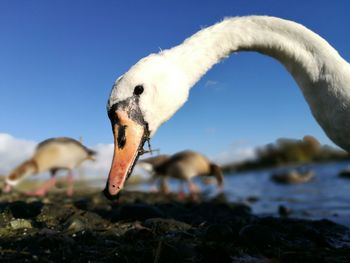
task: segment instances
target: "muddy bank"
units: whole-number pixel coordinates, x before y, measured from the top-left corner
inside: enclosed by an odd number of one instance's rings
[[[250,208],[244,205],[229,203],[221,196],[209,202],[193,202],[189,200],[178,201],[176,196],[165,196],[153,193],[124,192],[118,202],[109,202],[98,192],[78,192],[73,198],[67,198],[61,194],[52,194],[44,198],[25,198],[18,194],[4,195],[0,196],[0,262],[182,262],[350,262],[350,233],[347,228],[327,220],[315,221],[300,220],[284,218],[260,217],[251,214]]]

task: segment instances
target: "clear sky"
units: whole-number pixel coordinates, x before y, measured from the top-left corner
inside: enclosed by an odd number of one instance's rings
[[[204,26],[209,26],[225,17],[258,14],[276,16],[300,22],[328,40],[346,60],[350,61],[350,1],[320,0],[297,1],[265,0],[239,0],[191,1],[187,0],[161,1],[62,0],[58,1],[36,0],[0,0],[0,133],[6,133],[18,138],[39,142],[49,137],[66,136],[77,138],[83,136],[86,145],[109,144],[113,141],[110,125],[106,112],[106,102],[112,85],[115,79],[141,58],[151,53],[177,45]],[[300,138],[307,134],[315,135],[322,143],[332,144],[312,117],[307,105],[294,81],[280,64],[274,60],[256,53],[241,53],[232,56],[210,70],[192,90],[187,104],[168,122],[159,129],[152,142],[154,148],[160,148],[162,153],[172,153],[185,149],[193,149],[212,156],[228,153],[233,149],[243,149],[272,142],[279,137]]]

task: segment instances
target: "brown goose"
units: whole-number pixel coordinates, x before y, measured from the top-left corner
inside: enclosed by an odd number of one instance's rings
[[[215,176],[219,189],[221,190],[223,186],[223,175],[220,167],[215,164],[211,162],[204,156],[196,152],[187,150],[175,154],[170,157],[168,156],[161,156],[160,158],[147,160],[147,159],[141,161],[152,165],[155,175],[164,179],[162,185],[163,188],[167,189],[166,180],[167,177],[177,178],[187,183],[190,192],[192,196],[196,195],[199,191],[198,187],[192,182],[192,178],[196,176]]]
[[[34,192],[27,194],[38,196],[44,196],[56,183],[56,176],[57,171],[63,169],[68,170],[67,181],[68,182],[67,195],[73,195],[73,186],[72,169],[77,168],[84,160],[94,160],[94,156],[96,153],[83,145],[79,142],[73,139],[64,137],[48,139],[38,144],[38,145],[31,159],[27,160],[18,166],[12,171],[10,173],[5,180],[4,192],[10,192],[13,186],[17,185],[22,180],[30,175],[39,174],[48,171],[52,174],[50,180]]]
[[[160,179],[160,191],[164,192],[165,193],[169,192],[169,188],[165,178],[164,176],[160,176],[156,173],[155,168],[159,166],[169,160],[172,157],[169,155],[160,155],[156,156],[142,159],[137,162],[137,165],[148,172],[152,176],[150,180],[150,183],[155,183],[157,179]],[[156,191],[158,190],[154,187],[152,191]]]
[[[299,184],[308,182],[314,178],[315,174],[314,172],[310,170],[311,171],[300,172],[296,170],[293,170],[289,171],[272,174],[271,176],[271,180],[277,183],[284,184]]]

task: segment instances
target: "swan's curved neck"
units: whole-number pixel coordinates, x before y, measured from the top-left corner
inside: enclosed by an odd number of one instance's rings
[[[212,66],[231,54],[240,51],[256,51],[273,57],[280,61],[294,77],[299,78],[300,74],[312,81],[317,80],[323,69],[321,61],[327,57],[331,56],[335,59],[341,59],[337,52],[322,38],[313,32],[301,25],[294,22],[273,17],[257,16],[248,16],[228,19],[200,31],[187,39],[180,45],[168,50],[167,54],[173,61],[181,66],[186,74],[191,85],[195,84]],[[297,74],[293,73],[297,70]]]
[[[202,30],[185,40],[182,44],[164,52],[164,56],[166,56],[183,70],[191,87],[215,64],[232,53],[240,51],[256,51],[273,57],[280,61],[292,75],[300,87],[315,117],[330,137],[339,145],[339,133],[334,130],[335,123],[334,116],[343,117],[337,125],[344,127],[344,118],[350,131],[350,120],[341,114],[350,114],[350,93],[347,86],[350,81],[350,73],[349,64],[321,37],[298,23],[273,17],[257,16],[249,16],[228,19]],[[350,150],[350,140],[347,146]]]

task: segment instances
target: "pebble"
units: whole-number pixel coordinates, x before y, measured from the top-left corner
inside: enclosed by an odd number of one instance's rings
[[[31,229],[32,227],[32,225],[30,221],[25,219],[15,219],[10,222],[10,227],[15,230],[18,229]]]
[[[278,212],[280,216],[285,216],[285,217],[290,215],[292,212],[293,211],[289,208],[285,206],[281,205],[278,207]]]
[[[248,197],[247,197],[246,201],[249,203],[255,203],[259,201],[261,199],[259,197],[255,196],[250,196]]]
[[[81,231],[85,229],[85,225],[84,222],[83,222],[78,218],[73,218],[68,224],[67,230],[75,232],[77,232]]]

